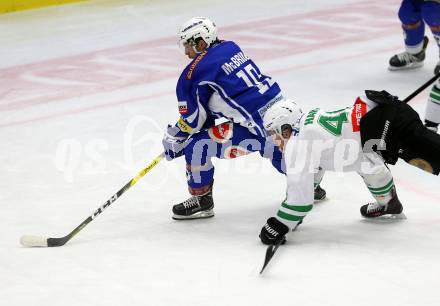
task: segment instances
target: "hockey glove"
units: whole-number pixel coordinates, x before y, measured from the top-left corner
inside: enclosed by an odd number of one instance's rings
[[[188,137],[186,135],[182,135],[182,131],[176,126],[168,125],[167,130],[163,138],[162,142],[166,159],[169,161],[181,156],[184,154],[184,147],[186,146]]]
[[[284,244],[286,239],[285,236],[289,231],[289,228],[284,224],[274,217],[272,217],[267,220],[266,224],[262,228],[259,236],[263,244],[270,245],[274,245],[279,243],[280,241],[283,245]]]

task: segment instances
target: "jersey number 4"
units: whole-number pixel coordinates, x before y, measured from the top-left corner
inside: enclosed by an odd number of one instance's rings
[[[332,112],[327,112],[319,116],[318,122],[322,127],[332,134],[336,136],[340,136],[342,132],[343,123],[348,122],[348,119],[346,109],[336,111]]]
[[[244,80],[244,81],[248,87],[252,87],[256,86],[258,89],[260,94],[264,94],[274,83],[274,82],[270,77],[266,77],[264,80],[263,77],[252,64],[248,64],[241,70],[237,73],[236,72],[236,76]]]

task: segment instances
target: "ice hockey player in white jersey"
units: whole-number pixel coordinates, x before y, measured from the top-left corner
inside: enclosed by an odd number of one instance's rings
[[[411,107],[384,91],[366,91],[366,95],[358,98],[353,106],[330,112],[326,112],[317,108],[305,113],[292,100],[283,100],[273,105],[266,113],[263,120],[264,127],[284,151],[287,177],[287,196],[274,217],[269,218],[260,233],[260,239],[265,244],[276,244],[284,241],[287,233],[296,227],[313,207],[314,175],[321,167],[326,171],[356,171],[363,179],[375,201],[360,208],[361,215],[369,219],[383,216],[402,216],[403,207],[398,198],[391,173],[384,161],[393,165],[400,158],[431,173],[438,175],[440,171],[440,136],[427,129],[423,124],[418,115]]]

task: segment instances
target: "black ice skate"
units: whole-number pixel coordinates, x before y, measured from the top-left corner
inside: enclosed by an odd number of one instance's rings
[[[423,62],[425,58],[425,51],[429,41],[425,35],[423,42],[423,50],[416,54],[411,54],[405,51],[401,53],[397,54],[390,58],[389,63],[389,70],[397,70],[410,69],[417,68],[423,66]]]
[[[424,124],[426,128],[436,133],[438,132],[438,128],[439,124],[425,119],[425,124]]]
[[[439,61],[436,66],[434,70],[434,74],[436,75],[440,73],[440,61]]]
[[[319,185],[315,188],[314,193],[314,202],[318,202],[324,200],[326,197],[326,191],[319,186],[321,185]]]
[[[214,208],[214,204],[212,196],[212,189],[209,192],[203,195],[194,195],[190,198],[180,204],[174,205],[172,210],[174,214],[172,218],[176,220],[185,220],[205,218],[213,217],[214,213],[213,208]]]
[[[403,213],[403,207],[396,194],[395,188],[393,188],[392,193],[392,199],[385,205],[377,203],[377,202],[364,205],[360,208],[361,215],[366,218],[373,218],[384,217],[388,219],[404,219],[407,217]]]

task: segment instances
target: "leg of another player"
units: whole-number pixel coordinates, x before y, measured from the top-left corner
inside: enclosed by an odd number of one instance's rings
[[[249,130],[239,125],[228,122],[200,132],[192,135],[192,141],[185,147],[184,152],[187,165],[186,172],[188,187],[191,196],[188,200],[173,206],[173,219],[180,220],[205,218],[214,216],[212,190],[214,179],[214,167],[211,160],[214,156],[221,159],[232,159],[252,152],[264,150],[265,143],[265,139],[252,134]],[[284,173],[282,158],[282,154],[273,159],[273,163],[277,170]]]
[[[421,11],[424,0],[403,0],[398,13],[399,18],[402,24],[402,28],[404,33],[404,39],[406,51],[395,55],[389,60],[389,70],[398,70],[416,68],[423,66],[423,62],[425,58],[425,50],[428,42],[427,37],[425,40],[424,37],[425,26]]]
[[[314,203],[322,201],[326,198],[326,192],[320,185],[322,180],[325,173],[325,170],[321,167],[319,167],[317,173],[315,173],[314,178]]]
[[[421,9],[422,17],[425,22],[429,27],[435,39],[440,51],[440,3],[433,1],[425,1]],[[440,60],[439,60],[434,70],[435,75],[440,72]],[[439,55],[440,57],[440,52]]]
[[[440,122],[440,80],[438,80],[436,84],[432,87],[430,94],[428,98],[425,114],[425,126],[429,129],[435,132],[439,131],[438,130],[438,126]]]
[[[214,167],[211,161],[211,158],[218,155],[219,145],[210,139],[207,131],[202,131],[191,136],[191,140],[184,150],[186,164],[186,174],[188,186],[188,190],[191,196],[190,198],[180,203],[173,206],[173,219],[180,220],[206,218],[214,216],[214,203],[212,195],[212,191],[214,179]]]

